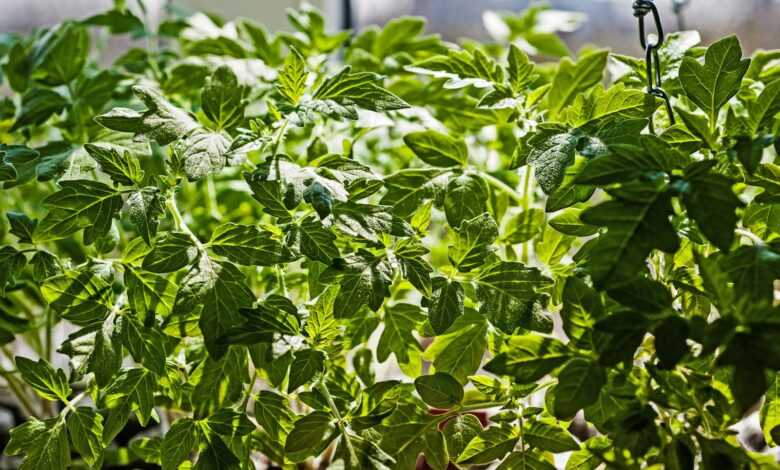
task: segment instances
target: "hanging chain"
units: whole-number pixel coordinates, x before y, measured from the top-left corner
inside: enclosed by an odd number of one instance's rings
[[[633,5],[634,15],[638,20],[640,43],[645,52],[646,64],[647,86],[647,93],[664,100],[671,125],[675,125],[675,119],[668,94],[662,89],[661,66],[658,50],[665,40],[665,37],[659,13],[656,6],[652,0],[636,0]],[[652,13],[657,33],[657,39],[653,43],[647,36],[645,30],[645,17],[648,13]],[[651,116],[650,122],[651,130],[653,127],[653,121]]]
[[[683,12],[688,5],[689,5],[691,0],[673,0],[673,11],[676,16],[678,25],[678,30],[682,31],[687,29]]]

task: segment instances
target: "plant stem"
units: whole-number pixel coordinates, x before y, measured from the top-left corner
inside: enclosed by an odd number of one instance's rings
[[[258,370],[255,370],[253,377],[245,393],[242,403],[241,409],[245,411],[252,394],[255,384],[259,378],[259,374]]]
[[[79,394],[71,400],[66,400],[66,407],[63,411],[61,417],[64,418],[70,411],[75,410],[76,405],[85,398],[88,394],[87,390],[85,390]]]
[[[317,387],[325,397],[331,410],[337,421],[337,425],[342,435],[350,456],[350,461],[356,462],[357,460],[356,454],[347,434],[343,419],[326,385],[324,374],[317,385]]]
[[[288,123],[289,122],[285,119],[282,123],[276,136],[274,140],[274,146],[273,150],[272,157],[275,157],[278,153],[279,148],[284,137]]]
[[[210,176],[205,179],[206,198],[207,210],[209,214],[213,219],[217,220],[221,220],[221,215],[218,209],[218,206],[215,186],[213,178]]]
[[[481,176],[485,178],[487,181],[489,183],[506,194],[512,199],[519,203],[523,203],[523,197],[507,184],[495,177],[485,172],[481,172]]]
[[[2,370],[0,374],[6,381],[8,384],[10,389],[19,402],[24,412],[29,416],[37,417],[37,414],[33,410],[34,408],[28,396],[13,376],[13,372]]]
[[[737,228],[735,231],[735,233],[751,240],[755,246],[762,246],[765,244],[764,240],[759,237],[755,234],[750,231],[745,229]]]
[[[166,201],[166,207],[173,217],[174,225],[177,231],[181,231],[189,236],[200,251],[205,251],[204,246],[194,233],[189,228],[178,209],[176,202],[175,194],[172,194]]]
[[[278,286],[281,292],[284,297],[288,297],[288,291],[285,280],[284,273],[280,265],[278,264],[274,266],[276,273],[277,280]]]
[[[523,212],[527,212],[530,206],[530,201],[532,193],[531,186],[532,182],[531,177],[531,166],[526,166],[525,168],[523,186],[523,197],[522,204]],[[528,240],[522,243],[522,250],[521,261],[526,264],[528,264],[530,247]]]

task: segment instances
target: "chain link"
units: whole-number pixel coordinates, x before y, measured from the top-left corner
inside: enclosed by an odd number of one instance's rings
[[[683,12],[688,5],[690,4],[691,0],[673,0],[673,11],[676,16],[678,24],[678,30],[682,31],[687,29]]]
[[[647,84],[647,93],[664,100],[671,125],[675,125],[675,120],[669,96],[662,88],[662,82],[661,65],[658,50],[664,42],[665,38],[663,27],[658,10],[655,4],[652,0],[636,0],[633,4],[634,16],[638,18],[640,44],[645,51]],[[653,43],[646,34],[645,23],[645,17],[648,13],[652,13],[658,38]],[[650,122],[651,130],[653,126],[652,116]]]

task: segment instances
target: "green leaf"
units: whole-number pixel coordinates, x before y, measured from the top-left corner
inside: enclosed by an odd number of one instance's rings
[[[257,428],[242,411],[235,410],[231,408],[223,408],[210,416],[206,421],[209,429],[215,433],[228,437],[245,436],[253,431]]]
[[[134,360],[153,372],[161,376],[165,374],[165,365],[167,352],[165,347],[169,340],[164,334],[154,327],[145,327],[137,320],[131,318],[123,317],[121,319],[120,331],[123,344],[127,349]]]
[[[433,291],[428,309],[429,321],[434,332],[438,335],[442,334],[463,314],[464,308],[464,293],[462,285],[458,282],[439,277],[433,280]]]
[[[573,344],[586,349],[592,348],[596,342],[594,327],[596,323],[604,314],[604,308],[599,294],[578,277],[568,277],[565,282],[562,295],[563,305],[561,312],[564,331]]]
[[[13,283],[16,277],[27,264],[27,260],[24,254],[11,246],[7,245],[0,247],[0,296],[6,296],[6,288],[9,284]]]
[[[534,167],[534,174],[537,181],[546,194],[550,194],[558,188],[563,181],[565,171],[574,161],[575,151],[582,137],[581,133],[575,130],[570,132],[560,125],[556,124],[541,124],[535,133],[529,135],[521,141],[520,145],[531,150],[525,155],[523,163],[513,161],[512,168],[527,163]]]
[[[487,257],[494,249],[492,245],[498,237],[498,228],[492,216],[488,212],[464,221],[459,226],[455,245],[450,245],[448,255],[451,262],[460,272],[468,272],[482,265]]]
[[[506,350],[500,353],[485,365],[485,370],[496,374],[512,376],[517,382],[522,384],[534,382],[561,366],[569,359],[570,354],[565,345],[557,339],[536,334],[513,336],[509,338]]]
[[[510,218],[505,228],[505,232],[501,239],[511,243],[523,243],[532,239],[541,233],[544,227],[545,219],[545,215],[543,210],[534,208],[517,213],[514,217]]]
[[[391,213],[391,207],[348,202],[336,204],[333,209],[333,223],[342,232],[352,237],[362,238],[377,243],[380,234],[391,234],[397,236],[412,236],[413,232],[410,226],[404,221]]]
[[[240,322],[238,309],[252,306],[255,298],[245,283],[243,274],[232,264],[228,262],[219,263],[212,260],[207,256],[201,256],[197,264],[193,266],[181,280],[174,306],[174,313],[200,311],[199,327],[204,335],[205,344],[211,356],[220,357],[226,352],[227,345],[220,340],[227,330]]]
[[[530,328],[535,327],[528,315],[533,303],[538,299],[538,291],[549,286],[553,281],[546,277],[536,268],[529,268],[518,262],[499,261],[481,269],[475,281],[477,285],[477,297],[483,302],[479,312],[488,317],[491,323],[503,331],[511,333],[519,327]]]
[[[37,220],[30,219],[26,214],[18,212],[8,211],[6,215],[10,225],[9,232],[17,237],[19,243],[32,243],[33,235],[37,224]]]
[[[10,130],[14,131],[28,126],[44,124],[51,116],[61,113],[70,102],[57,91],[45,88],[31,88],[22,96],[21,105],[16,120]]]
[[[203,362],[199,370],[200,378],[191,395],[196,417],[209,416],[221,408],[238,402],[242,396],[244,386],[249,381],[246,349],[233,347],[228,349],[225,355],[218,360],[210,356]]]
[[[42,359],[35,361],[22,357],[15,357],[16,366],[25,382],[39,395],[43,398],[50,401],[67,401],[67,398],[70,394],[70,386],[63,370],[61,369],[54,369],[49,363]]]
[[[438,176],[442,175],[442,169],[426,168],[411,168],[401,170],[386,177],[384,181],[387,191],[379,203],[392,207],[392,212],[400,217],[409,218],[426,200],[434,198],[443,191],[444,181]]]
[[[457,460],[470,441],[476,437],[482,430],[482,426],[478,418],[471,414],[461,414],[446,422],[442,433],[445,439],[447,451],[449,455],[453,460]]]
[[[514,44],[510,44],[509,51],[507,59],[508,63],[507,71],[510,85],[515,92],[520,92],[532,84],[537,77],[534,73],[535,67],[528,57],[529,56]]]
[[[417,305],[401,303],[384,308],[385,314],[383,319],[384,327],[377,348],[377,357],[380,362],[385,362],[392,352],[399,363],[408,363],[410,359],[410,353],[417,352],[421,349],[412,332],[417,326],[425,320],[425,316]]]
[[[240,470],[240,462],[233,452],[224,442],[219,436],[211,436],[209,444],[204,451],[200,453],[198,460],[192,470],[208,470],[217,468],[227,470]]]
[[[178,469],[180,464],[186,460],[198,443],[197,423],[189,418],[182,418],[173,423],[173,424],[163,438],[160,450],[161,460],[163,470],[174,470]]]
[[[496,469],[499,470],[521,469],[534,470],[552,470],[556,468],[541,454],[527,451],[522,451],[518,452],[511,452]]]
[[[198,251],[197,247],[193,245],[192,240],[189,235],[181,232],[167,232],[160,236],[156,241],[151,251],[144,257],[142,267],[144,270],[156,273],[164,273],[177,271],[183,267],[191,265],[198,258]]]
[[[765,246],[742,246],[723,257],[719,263],[720,267],[729,277],[740,294],[753,302],[767,301],[772,299],[773,285],[774,280],[780,277],[780,254]]]
[[[595,285],[599,289],[635,278],[653,249],[659,249],[668,253],[675,253],[679,248],[679,239],[675,230],[668,219],[672,212],[669,196],[665,193],[658,190],[654,183],[638,183],[633,194],[616,194],[617,198],[588,209],[581,214],[581,219],[588,224],[608,227],[607,233],[601,235],[591,251],[591,274]]]
[[[585,359],[574,358],[565,365],[558,375],[558,383],[555,388],[554,411],[557,416],[563,419],[571,418],[580,410],[596,402],[603,386],[606,382],[606,373],[603,367]],[[546,450],[557,452],[562,452],[562,450],[556,451],[550,448],[539,446]]]
[[[424,358],[432,361],[436,371],[448,373],[463,384],[468,377],[477,371],[481,364],[487,342],[488,322],[482,315],[471,310],[458,317],[448,329],[435,337],[434,341],[425,349]]]
[[[125,266],[124,280],[127,291],[128,303],[139,318],[145,318],[148,313],[155,313],[164,316],[169,315],[173,310],[178,288],[175,284],[162,275],[148,272],[126,265]]]
[[[467,162],[468,156],[468,150],[464,139],[456,139],[437,131],[429,130],[411,133],[404,135],[404,142],[414,153],[419,158],[430,165],[442,167],[461,166]]]
[[[444,86],[450,89],[456,89],[471,86],[482,88],[487,87],[494,83],[503,83],[504,79],[503,69],[492,59],[479,49],[467,50],[453,49],[448,50],[446,55],[436,55],[406,67],[408,71],[440,78],[448,78]]]
[[[285,261],[284,246],[274,238],[270,232],[262,231],[257,226],[228,223],[217,227],[212,234],[209,246],[216,254],[226,257],[232,261],[244,265],[271,266]]]
[[[203,112],[215,125],[218,130],[232,128],[243,120],[246,103],[243,98],[247,91],[244,86],[240,84],[237,77],[232,68],[226,65],[222,65],[216,69],[212,75],[207,78],[201,93],[201,100]]]
[[[490,193],[487,184],[483,178],[477,174],[469,173],[451,176],[447,184],[446,193],[444,200],[444,209],[447,219],[448,224],[454,228],[460,227],[463,221],[471,219],[486,212]]]
[[[392,269],[385,257],[378,258],[366,252],[359,252],[347,256],[329,268],[320,275],[320,281],[324,283],[331,283],[338,280],[340,288],[334,304],[334,310],[339,318],[349,318],[355,315],[364,304],[376,312],[384,304],[384,299],[390,295],[389,288],[392,281]]]
[[[710,118],[710,125],[714,127],[718,111],[738,92],[742,79],[750,64],[750,59],[742,59],[742,52],[740,43],[736,36],[730,36],[714,43],[707,49],[703,65],[692,57],[684,57],[679,72],[680,83],[687,96],[698,106],[707,113]]]
[[[290,373],[287,391],[290,393],[294,391],[299,387],[309,382],[318,374],[324,371],[325,354],[320,351],[309,349],[294,352],[294,359],[290,368]]]
[[[741,201],[734,193],[732,189],[734,182],[725,176],[705,170],[710,165],[700,164],[694,164],[686,170],[687,180],[691,187],[683,194],[683,201],[690,216],[695,222],[704,235],[717,247],[723,251],[729,251],[734,239],[734,230],[739,219],[735,210],[743,205]],[[718,207],[717,211],[712,209]]]
[[[677,149],[656,136],[642,135],[637,138],[641,148],[633,147],[626,149],[619,149],[613,153],[591,159],[577,177],[576,182],[582,184],[598,184],[603,185],[616,182],[625,182],[654,171],[659,171],[670,173],[676,170],[685,168],[691,160]]]
[[[99,165],[101,170],[109,176],[115,183],[130,186],[141,183],[144,173],[141,169],[139,159],[128,151],[120,152],[120,148],[111,144],[103,143],[97,143],[95,144],[85,144],[84,148],[87,152]]]
[[[42,203],[49,209],[48,214],[41,220],[34,235],[35,242],[41,242],[64,238],[84,228],[84,244],[90,244],[97,239],[107,234],[115,217],[123,205],[123,201],[120,194],[115,190],[102,183],[86,180],[70,180],[60,182],[61,190],[47,197]]]
[[[38,470],[42,469],[61,470],[67,470],[71,463],[71,454],[65,420],[58,418],[53,418],[41,421],[33,417],[21,425],[11,430],[9,442],[4,451],[6,455],[24,455],[24,459],[18,469],[23,470]]]
[[[656,99],[642,90],[626,88],[623,84],[618,84],[605,89],[601,87],[596,87],[589,94],[578,94],[571,107],[567,108],[561,117],[568,123],[574,127],[581,127],[605,121],[612,118],[630,119],[645,118],[649,117],[657,107]]]
[[[311,456],[318,456],[337,435],[336,425],[332,418],[326,413],[316,411],[297,420],[286,441],[285,448],[285,453],[290,459],[299,460],[303,460]]]
[[[335,75],[326,78],[313,95],[313,99],[326,102],[333,102],[348,109],[348,114],[351,119],[357,119],[357,112],[351,109],[355,106],[377,112],[404,109],[410,107],[407,103],[378,84],[381,78],[378,74],[367,72],[360,72],[352,73],[350,67],[345,67]]]
[[[451,375],[441,372],[436,372],[435,374],[418,377],[414,382],[416,390],[425,403],[433,407],[447,409],[459,404],[462,400],[464,395],[463,388],[459,382]]]
[[[311,217],[304,219],[299,225],[292,225],[286,235],[285,241],[288,247],[298,245],[300,252],[310,259],[320,261],[327,264],[331,264],[333,260],[339,257],[339,250],[335,243],[336,237],[333,233],[325,228],[322,223]]]
[[[497,459],[501,459],[514,448],[519,438],[519,433],[511,427],[507,426],[491,426],[472,439],[458,458],[458,463],[471,464],[477,465],[490,463]]]
[[[431,274],[433,268],[424,256],[428,254],[428,250],[420,242],[413,238],[403,239],[398,241],[395,248],[394,253],[400,263],[402,276],[406,279],[421,292],[424,296],[428,296],[432,295],[432,285]]]
[[[306,90],[306,80],[308,76],[305,60],[295,48],[291,48],[284,62],[284,66],[279,75],[277,89],[282,96],[292,105],[297,105]]]
[[[231,163],[229,152],[230,141],[224,133],[196,129],[177,142],[174,148],[176,153],[182,161],[184,173],[191,182],[209,175],[218,173]]]
[[[41,289],[41,293],[52,309],[78,325],[86,325],[102,319],[112,306],[112,300],[110,294],[111,284],[89,265],[78,270],[67,271],[60,275],[47,279]]]
[[[157,380],[153,373],[140,368],[131,368],[122,370],[105,390],[105,402],[108,409],[123,408],[129,406],[135,413],[142,426],[147,424],[152,414],[154,403],[154,393],[157,384]]]
[[[293,429],[293,421],[294,415],[286,398],[283,396],[271,391],[264,390],[259,393],[255,403],[255,417],[262,428],[266,430],[271,436],[283,441],[285,436]]]
[[[601,82],[608,57],[608,50],[598,50],[585,53],[575,62],[568,58],[563,58],[553,79],[551,88],[548,94],[548,101],[551,115],[553,119],[567,105],[573,102],[577,95],[589,89],[593,86]]]
[[[585,237],[597,233],[598,228],[584,223],[580,220],[581,209],[571,207],[566,209],[551,219],[549,221],[550,226],[556,230],[566,235]]]
[[[523,436],[531,446],[537,448],[554,453],[558,453],[570,451],[579,450],[580,446],[566,430],[554,424],[554,421],[548,421],[540,419],[532,422],[524,429]]]
[[[64,22],[49,30],[35,43],[32,55],[32,79],[51,86],[67,84],[81,73],[87,61],[89,50],[89,34],[85,27],[73,22]]]
[[[131,221],[135,224],[139,233],[146,243],[151,246],[153,240],[156,236],[158,228],[158,220],[163,211],[162,198],[158,189],[154,187],[148,187],[138,191],[132,192],[127,199],[126,203]]]
[[[138,136],[145,136],[161,145],[167,145],[188,134],[199,126],[196,120],[188,113],[174,106],[157,91],[149,87],[137,85],[133,87],[133,91],[143,102],[148,109],[143,113],[127,108],[115,108],[107,113],[95,117],[95,121],[106,128],[121,132],[130,132]],[[201,140],[201,145],[205,143]]]
[[[79,453],[87,464],[91,466],[97,466],[103,455],[103,416],[92,409],[87,407],[79,407],[72,411],[67,420],[67,428],[71,441],[73,449]]]

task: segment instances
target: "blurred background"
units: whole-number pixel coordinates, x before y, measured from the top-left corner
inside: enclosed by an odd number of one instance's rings
[[[549,0],[544,2],[532,0],[308,0],[314,5],[324,11],[332,29],[347,26],[358,29],[373,24],[381,25],[393,17],[404,15],[417,15],[427,17],[430,30],[452,41],[462,38],[485,39],[491,37],[483,17],[486,11],[519,11],[533,4],[546,3],[557,9],[583,12],[589,19],[577,30],[562,35],[573,50],[586,43],[595,43],[611,47],[615,52],[636,54],[641,52],[637,41],[636,22],[632,15],[631,0]],[[676,31],[679,26],[672,9],[675,1],[685,5],[682,14],[685,28],[699,30],[705,44],[727,33],[737,33],[745,50],[780,47],[780,0],[656,0],[667,31]],[[0,32],[24,32],[40,26],[49,26],[67,18],[85,18],[111,6],[113,0],[0,0]],[[248,17],[265,24],[272,30],[287,29],[285,10],[301,3],[296,0],[153,0],[143,0],[147,15],[153,23],[160,18],[165,6],[172,4],[184,9],[210,11],[229,19],[239,16]],[[137,5],[137,0],[125,0],[130,7]]]

